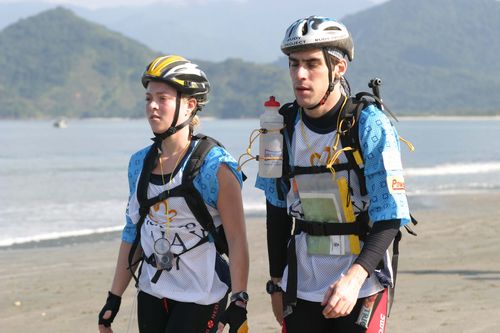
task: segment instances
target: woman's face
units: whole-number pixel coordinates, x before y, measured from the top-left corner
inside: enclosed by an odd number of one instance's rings
[[[175,115],[177,91],[170,86],[162,82],[150,81],[146,89],[146,110],[145,110],[147,119],[154,133],[161,133],[167,130],[172,124]],[[190,105],[192,104],[191,99],[181,98],[180,108],[177,123],[176,125],[180,124],[188,118],[193,109]]]

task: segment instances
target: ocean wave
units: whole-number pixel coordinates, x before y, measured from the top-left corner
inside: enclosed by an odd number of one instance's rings
[[[437,165],[432,167],[414,168],[409,168],[405,169],[405,175],[408,176],[447,176],[451,175],[474,174],[482,174],[487,173],[496,172],[500,171],[500,162],[486,162],[482,163],[465,163],[445,164]]]
[[[119,231],[123,229],[123,225],[119,226],[98,228],[96,229],[85,229],[69,231],[59,232],[54,232],[25,237],[11,238],[0,240],[0,247],[7,247],[9,246],[27,243],[45,241],[49,240],[53,240],[70,237],[76,237],[87,236],[96,234],[100,234],[112,232]]]

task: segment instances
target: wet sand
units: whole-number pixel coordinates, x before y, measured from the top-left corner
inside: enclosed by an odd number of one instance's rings
[[[415,216],[420,222],[415,228],[418,238],[405,234],[401,244],[396,297],[388,323],[388,332],[500,332],[500,194],[489,194],[413,197],[410,201]],[[47,333],[62,332],[97,332],[97,315],[105,300],[107,291],[111,283],[119,242],[119,233],[115,233],[102,237],[90,237],[51,242],[23,248],[0,249],[0,331],[8,333],[27,332]],[[263,333],[280,331],[271,311],[268,295],[264,291],[265,282],[268,278],[265,229],[264,218],[248,218],[247,222],[251,257],[249,319],[251,332]],[[135,291],[131,285],[124,295],[121,309],[113,325],[114,332],[137,332],[134,301]]]

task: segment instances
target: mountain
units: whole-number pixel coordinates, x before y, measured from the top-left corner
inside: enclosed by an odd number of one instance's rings
[[[144,90],[140,82],[142,72],[146,66],[158,53],[135,41],[78,17],[69,10],[59,7],[19,21],[0,32],[0,64],[2,71],[0,78],[0,118],[43,118],[60,116],[73,117],[139,117],[143,115],[144,105]],[[250,63],[237,59],[230,59],[217,63],[194,59],[206,72],[212,84],[211,101],[203,112],[207,115],[233,118],[255,116],[262,111],[264,102],[270,93],[280,94],[288,99],[292,98],[286,71],[276,66]]]
[[[374,0],[327,1],[321,0],[298,1],[294,2],[287,0],[255,0],[241,1],[229,0],[207,1],[185,1],[92,9],[80,6],[64,5],[79,16],[139,41],[153,49],[168,53],[173,52],[189,57],[211,61],[223,61],[230,58],[240,58],[251,62],[266,63],[273,61],[281,55],[279,47],[285,28],[298,18],[310,15],[333,15],[338,18],[373,6]],[[20,3],[0,4],[0,28],[13,23],[20,18],[36,14],[54,4],[36,2],[28,4]]]
[[[41,13],[28,19],[23,19],[0,32],[0,67],[2,71],[0,78],[0,116],[5,117],[41,117],[62,115],[71,117],[108,116],[138,116],[142,109],[143,89],[136,83],[143,69],[154,53],[144,45],[78,17],[67,9],[58,8]]]
[[[383,79],[382,92],[384,99],[396,113],[403,114],[409,112],[420,114],[499,114],[500,66],[498,59],[500,52],[500,2],[493,0],[393,0],[379,6],[346,17],[343,21],[350,29],[355,43],[355,59],[350,67],[348,77],[355,90],[365,89],[369,78],[377,76]]]
[[[393,0],[356,14],[345,17],[343,21],[352,32],[355,45],[355,60],[349,65],[348,78],[354,92],[368,89],[366,85],[369,79],[377,76],[382,79],[382,98],[397,115],[453,115],[462,114],[473,115],[500,114],[497,95],[500,90],[500,64],[497,60],[500,49],[500,38],[497,33],[500,29],[500,2],[492,0]],[[147,63],[160,53],[134,40],[78,17],[67,9],[57,8],[17,22],[0,31],[0,118],[71,116],[75,117],[142,116],[144,107],[144,91],[139,81],[141,74]],[[209,76],[213,89],[204,115],[219,117],[255,117],[262,112],[262,103],[273,94],[282,102],[293,100],[285,58],[271,64],[258,64],[234,58],[219,62],[213,62],[201,57],[195,59]]]

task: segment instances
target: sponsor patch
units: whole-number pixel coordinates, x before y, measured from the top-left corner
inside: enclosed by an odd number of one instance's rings
[[[382,153],[382,157],[385,170],[402,170],[402,166],[401,157],[399,153],[395,151],[385,151]]]
[[[404,177],[402,176],[388,176],[387,178],[387,182],[388,188],[390,193],[405,193],[405,184]]]

